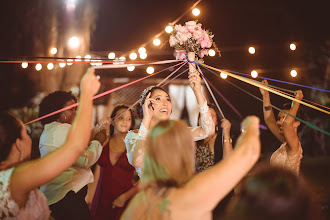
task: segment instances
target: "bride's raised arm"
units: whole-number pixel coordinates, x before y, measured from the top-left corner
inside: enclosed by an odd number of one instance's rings
[[[194,141],[196,141],[204,139],[209,136],[213,135],[215,131],[215,125],[212,119],[212,117],[208,107],[207,102],[201,90],[201,78],[198,72],[196,71],[194,72],[189,74],[189,77],[188,75],[190,85],[194,93],[197,100],[197,102],[199,106],[199,111],[201,115],[201,126],[191,128],[192,134]]]

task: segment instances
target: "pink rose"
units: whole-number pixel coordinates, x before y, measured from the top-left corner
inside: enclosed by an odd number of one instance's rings
[[[201,58],[203,58],[203,57],[208,55],[208,51],[210,50],[207,49],[202,49],[200,52]]]
[[[177,36],[180,41],[180,44],[182,44],[182,43],[187,41],[188,39],[192,37],[191,33],[187,32],[179,32],[178,31]]]
[[[186,51],[185,50],[181,50],[179,51],[175,51],[176,55],[176,60],[185,60],[186,58]]]
[[[212,46],[212,42],[209,37],[209,35],[204,31],[203,30],[202,35],[198,40],[198,41],[200,44],[202,48],[208,48]]]
[[[199,28],[196,28],[192,33],[194,39],[198,40],[202,35],[203,30]]]
[[[177,44],[179,43],[179,42],[176,37],[175,37],[172,35],[171,34],[169,41],[170,46],[173,47]]]
[[[196,27],[196,22],[194,21],[188,21],[190,22],[186,22],[185,24],[187,28],[190,33],[193,33]]]

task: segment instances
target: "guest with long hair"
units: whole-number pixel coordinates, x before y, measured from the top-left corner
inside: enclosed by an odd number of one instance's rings
[[[61,174],[75,163],[78,158],[86,149],[90,140],[90,135],[92,120],[92,108],[93,104],[92,97],[98,91],[100,84],[94,74],[94,69],[89,69],[81,81],[81,101],[78,108],[76,117],[66,139],[60,147],[44,157],[29,161],[32,143],[22,122],[11,114],[5,113],[0,113],[0,210],[0,219],[38,219],[45,220],[50,218],[50,212],[47,201],[37,188],[42,185],[46,184]]]
[[[132,111],[125,105],[117,105],[113,110],[110,116],[111,120],[110,129],[110,137],[109,141],[105,143],[104,148],[95,168],[95,182],[97,184],[94,196],[91,205],[91,211],[93,219],[98,220],[112,220],[119,219],[126,207],[129,201],[138,191],[138,185],[133,186],[133,178],[135,171],[134,167],[129,164],[126,155],[126,147],[124,141],[123,141],[128,131],[134,129],[135,122]],[[122,115],[113,122],[114,118],[122,113]]]
[[[259,125],[259,119],[253,115],[245,119],[242,123],[242,128],[244,131],[237,140],[235,149],[225,158],[219,163],[200,173],[195,175],[195,145],[193,141],[192,134],[185,123],[181,121],[174,121],[166,120],[160,122],[151,129],[148,136],[144,162],[144,169],[142,175],[142,189],[133,199],[124,213],[122,219],[199,219],[211,219],[212,215],[212,211],[215,207],[233,188],[247,173],[252,167],[258,159],[260,154]]]

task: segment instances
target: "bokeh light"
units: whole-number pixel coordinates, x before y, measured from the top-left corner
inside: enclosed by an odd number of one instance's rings
[[[255,78],[258,76],[258,72],[256,70],[252,70],[254,71],[251,71],[251,75],[254,79]]]
[[[154,73],[154,68],[152,67],[148,67],[146,70],[147,73],[150,74]]]
[[[23,62],[21,65],[23,69],[26,69],[28,67],[28,63],[27,62]]]
[[[134,52],[130,54],[129,57],[131,60],[135,60],[137,58],[137,54]]]
[[[36,64],[35,68],[38,72],[39,71],[42,69],[42,66],[39,62],[38,64]]]
[[[157,38],[153,40],[153,43],[155,46],[159,46],[161,43],[160,39]]]
[[[216,55],[216,54],[215,50],[211,49],[208,51],[209,56],[213,56],[212,57]]]
[[[250,54],[255,54],[256,51],[254,47],[249,47],[249,49],[248,50]]]
[[[165,30],[167,33],[171,33],[173,31],[173,27],[169,25],[165,28]]]
[[[221,78],[226,79],[228,75],[222,72],[221,71],[220,76]]]
[[[115,53],[113,52],[111,52],[108,54],[108,58],[111,59],[115,59]]]
[[[297,75],[297,71],[295,70],[291,70],[290,74],[292,77],[296,77]]]
[[[192,13],[195,17],[196,16],[200,15],[200,10],[198,8],[194,8],[192,11]]]
[[[47,66],[48,71],[49,70],[52,70],[54,68],[54,64],[53,63],[49,63]]]

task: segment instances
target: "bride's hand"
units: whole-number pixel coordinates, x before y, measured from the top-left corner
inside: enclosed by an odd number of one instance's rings
[[[201,79],[200,74],[196,71],[194,72],[189,74],[188,76],[190,85],[192,89],[195,93],[201,91]]]
[[[154,99],[150,98],[151,94],[152,93],[149,93],[145,100],[144,104],[143,105],[143,117],[147,119],[148,119],[152,120],[151,119],[153,115],[155,107],[155,105],[158,105],[157,101]]]

